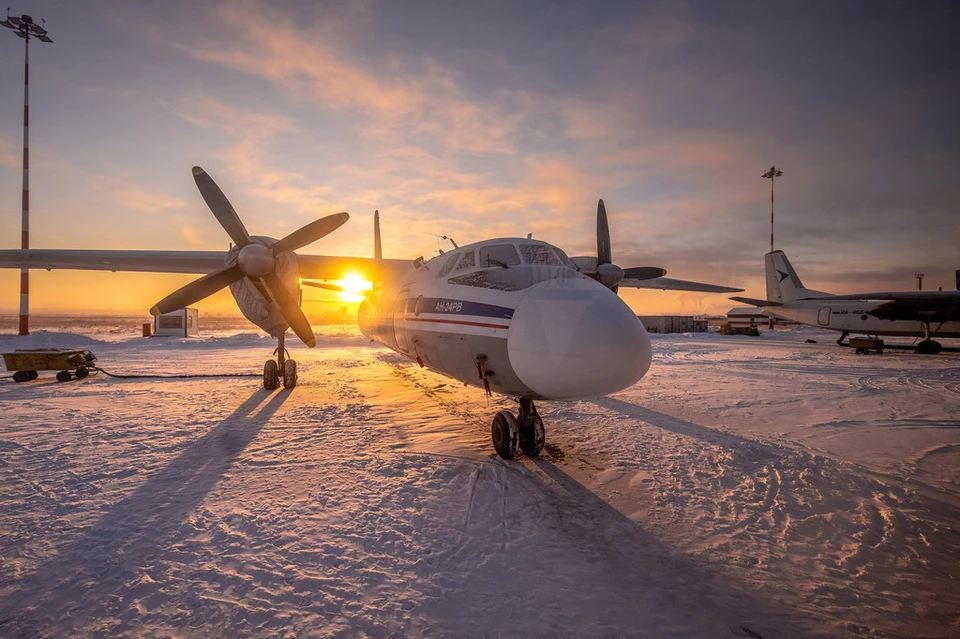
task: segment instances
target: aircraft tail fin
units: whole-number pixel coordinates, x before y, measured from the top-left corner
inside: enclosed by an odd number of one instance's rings
[[[800,299],[821,297],[829,294],[805,288],[783,251],[777,250],[766,254],[765,258],[766,266],[766,276],[767,300],[783,303],[788,303]]]
[[[379,211],[375,209],[374,224],[374,258],[377,260],[382,260],[382,250],[380,226]]]

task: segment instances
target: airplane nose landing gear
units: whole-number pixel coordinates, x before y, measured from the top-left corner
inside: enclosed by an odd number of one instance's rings
[[[510,410],[501,410],[494,416],[491,432],[494,448],[503,459],[513,459],[516,455],[518,447],[527,456],[532,458],[538,456],[543,449],[545,438],[545,432],[543,422],[536,409],[532,400],[521,397],[519,414],[515,417]]]
[[[536,409],[532,400],[520,398],[520,409],[517,420],[519,429],[519,445],[524,454],[531,458],[539,455],[543,448],[545,440],[545,432],[543,422]]]
[[[298,379],[296,362],[289,358],[289,354],[285,348],[284,343],[284,334],[282,333],[278,338],[278,346],[274,353],[277,358],[276,360],[267,360],[264,365],[263,382],[264,389],[272,390],[277,389],[281,380],[285,389],[291,389],[295,387]]]

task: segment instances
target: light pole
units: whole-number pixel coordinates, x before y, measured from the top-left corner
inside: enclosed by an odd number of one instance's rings
[[[774,184],[775,178],[783,175],[783,171],[772,165],[771,168],[760,177],[771,180],[771,224],[770,247],[770,251],[773,252],[774,248]]]
[[[0,21],[0,25],[12,29],[16,35],[25,41],[24,89],[23,151],[22,188],[22,228],[21,249],[29,249],[29,137],[28,133],[29,117],[28,89],[29,85],[29,42],[32,37],[42,42],[52,43],[44,26],[45,20],[41,21],[43,25],[37,25],[30,16],[25,14],[19,17],[9,15],[9,7],[6,20]],[[29,335],[29,269],[21,268],[21,291],[20,306],[19,335]]]
[[[770,252],[774,252],[774,186],[775,178],[783,175],[783,171],[772,165],[769,170],[760,177],[771,180],[771,207],[770,222],[771,226],[770,241]],[[772,330],[774,327],[775,320],[772,316],[769,320],[768,328]]]

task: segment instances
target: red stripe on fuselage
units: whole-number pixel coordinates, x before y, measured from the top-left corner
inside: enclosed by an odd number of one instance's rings
[[[501,329],[509,329],[509,325],[505,325],[457,320],[436,319],[416,318],[405,318],[405,322],[429,322],[461,325],[481,327]]]

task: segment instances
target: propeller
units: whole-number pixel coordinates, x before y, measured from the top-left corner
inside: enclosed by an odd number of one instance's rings
[[[597,208],[597,257],[585,256],[571,258],[581,272],[594,278],[616,293],[624,279],[632,282],[659,278],[666,274],[666,270],[658,267],[635,267],[624,269],[613,263],[612,258],[612,246],[607,215],[604,203],[600,198]]]
[[[596,279],[617,294],[619,282],[625,277],[623,269],[612,263],[612,252],[609,228],[605,206],[602,199],[599,199],[597,210],[597,258]]]
[[[347,212],[330,215],[310,223],[269,246],[252,239],[233,207],[214,180],[201,167],[193,167],[193,175],[201,195],[218,221],[239,249],[236,263],[202,277],[173,292],[155,305],[150,312],[154,315],[160,315],[195,303],[245,277],[269,300],[275,304],[284,320],[298,337],[308,346],[315,347],[315,337],[309,322],[277,273],[277,258],[283,254],[309,244],[333,232],[349,219]]]

